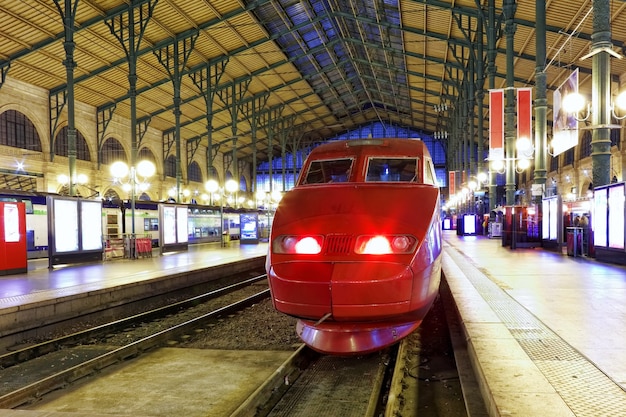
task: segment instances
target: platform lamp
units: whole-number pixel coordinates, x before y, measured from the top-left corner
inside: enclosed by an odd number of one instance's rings
[[[225,232],[224,225],[224,200],[228,197],[227,193],[228,194],[234,195],[238,190],[238,185],[236,181],[232,179],[227,180],[224,187],[220,187],[219,183],[214,179],[209,179],[205,184],[205,188],[210,196],[212,202],[214,198],[220,199],[220,223],[221,247],[225,246],[225,241],[224,236]]]
[[[135,240],[135,200],[137,192],[145,192],[150,186],[148,179],[156,173],[156,167],[150,160],[143,160],[138,162],[136,167],[132,166],[130,168],[124,161],[117,161],[110,165],[110,172],[114,179],[114,184],[120,184],[123,190],[130,193],[131,211],[131,240]],[[121,220],[125,223],[125,219]]]

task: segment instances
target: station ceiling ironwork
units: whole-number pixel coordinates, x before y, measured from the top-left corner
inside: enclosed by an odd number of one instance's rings
[[[485,22],[497,31],[494,88],[505,88],[506,71],[502,0],[302,0],[71,0],[0,0],[0,65],[2,81],[10,77],[49,91],[52,100],[64,93],[67,87],[64,43],[65,33],[60,11],[68,4],[76,5],[74,69],[75,99],[97,109],[98,115],[114,114],[130,119],[129,64],[123,40],[130,28],[113,32],[116,21],[123,28],[129,10],[133,10],[145,20],[145,29],[137,44],[137,115],[140,122],[164,132],[172,132],[175,125],[172,70],[179,70],[181,103],[181,141],[206,147],[207,107],[198,74],[208,69],[204,82],[211,84],[212,140],[226,151],[235,135],[238,158],[248,157],[256,145],[261,160],[268,155],[269,140],[269,121],[294,136],[317,142],[373,121],[392,123],[427,132],[439,131],[446,115],[434,110],[439,106],[455,107],[464,83],[468,82],[468,66],[479,42],[478,24],[480,16],[488,18],[488,4],[495,4],[495,21]],[[591,93],[591,59],[581,60],[590,50],[592,30],[592,1],[547,0],[547,88],[557,88],[575,68],[580,68],[581,91]],[[514,68],[516,87],[533,86],[535,77],[535,1],[518,1],[515,15]],[[613,50],[622,56],[626,33],[626,2],[611,1]],[[619,76],[626,71],[626,59],[612,59],[611,73],[615,91]],[[168,62],[182,47],[185,60],[174,69]],[[253,115],[258,116],[257,144],[252,144]]]

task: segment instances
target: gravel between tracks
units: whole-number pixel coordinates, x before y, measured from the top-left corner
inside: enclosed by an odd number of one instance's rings
[[[270,300],[265,300],[237,314],[221,319],[200,333],[183,346],[186,348],[215,349],[260,350],[294,350],[302,343],[296,333],[295,328],[296,319],[276,311],[273,307]]]

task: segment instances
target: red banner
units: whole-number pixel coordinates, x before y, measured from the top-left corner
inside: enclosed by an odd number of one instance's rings
[[[500,89],[489,91],[490,100],[489,111],[489,159],[504,159],[504,90]]]
[[[449,188],[449,196],[452,197],[456,192],[455,188],[456,182],[456,175],[455,171],[449,171],[449,178],[448,182]]]
[[[529,148],[532,148],[532,88],[519,88],[517,91],[517,136],[518,140],[524,138],[528,140]]]

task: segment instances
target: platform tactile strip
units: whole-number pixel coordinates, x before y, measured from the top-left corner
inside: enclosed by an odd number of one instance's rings
[[[447,244],[445,254],[459,266],[467,278],[499,318],[567,405],[577,417],[622,416],[626,411],[626,392],[616,383],[579,352],[561,338],[510,296],[491,279],[472,264],[470,259]]]

